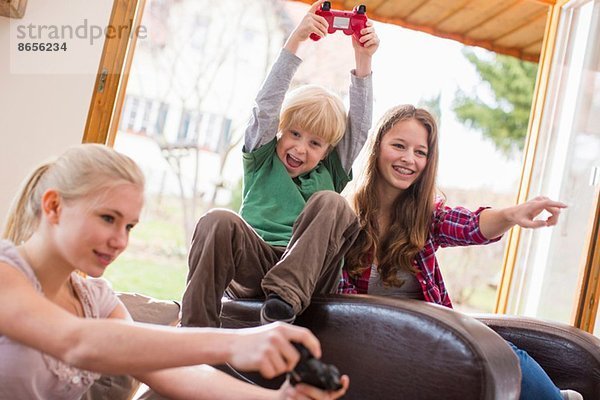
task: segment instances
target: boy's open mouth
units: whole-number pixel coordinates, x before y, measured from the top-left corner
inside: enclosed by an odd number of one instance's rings
[[[297,168],[301,166],[303,163],[304,162],[300,160],[293,156],[288,153],[286,156],[286,161],[289,166],[293,168]]]

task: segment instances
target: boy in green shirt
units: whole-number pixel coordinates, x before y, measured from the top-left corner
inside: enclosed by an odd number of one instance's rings
[[[182,326],[220,326],[221,299],[224,293],[233,298],[247,298],[268,297],[261,310],[261,322],[266,323],[277,321],[291,322],[308,306],[313,293],[335,293],[339,278],[341,258],[357,236],[359,228],[356,216],[339,194],[350,180],[351,166],[366,140],[372,117],[372,93],[371,60],[380,43],[370,20],[362,31],[361,44],[352,38],[357,68],[351,72],[350,107],[348,115],[340,98],[326,89],[316,85],[305,85],[286,94],[293,76],[302,60],[296,56],[299,46],[313,33],[323,37],[327,32],[327,21],[314,13],[323,1],[312,4],[309,11],[289,37],[257,96],[253,114],[246,131],[243,152],[244,178],[243,201],[239,215],[228,210],[214,209],[201,217],[196,227],[189,256],[189,273],[182,303]]]

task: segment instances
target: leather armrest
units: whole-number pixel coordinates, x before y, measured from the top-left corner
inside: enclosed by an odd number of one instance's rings
[[[491,328],[504,338],[530,354],[545,370],[557,386],[563,389],[573,389],[581,393],[585,399],[600,399],[600,339],[588,333],[569,325],[557,322],[527,317],[490,314],[477,314],[473,316]]]

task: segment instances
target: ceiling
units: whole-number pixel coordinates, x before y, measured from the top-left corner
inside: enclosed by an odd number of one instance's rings
[[[548,13],[555,0],[351,0],[331,0],[332,8],[338,10],[351,10],[356,4],[366,4],[369,19],[395,24],[406,28],[425,32],[436,36],[455,40],[467,45],[482,47],[497,53],[511,55],[527,61],[537,62],[540,55]],[[314,0],[298,0],[310,4]]]

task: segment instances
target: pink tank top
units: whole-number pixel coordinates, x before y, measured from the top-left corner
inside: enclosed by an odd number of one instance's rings
[[[100,375],[92,372],[78,369],[62,362],[48,355],[14,341],[0,334],[0,399],[53,399],[62,400],[79,399]],[[74,288],[82,302],[85,318],[107,318],[120,301],[110,287],[108,282],[102,279],[84,278],[74,273],[70,275]],[[24,274],[36,290],[43,294],[41,286],[32,269],[20,255],[12,242],[0,240],[0,262],[10,265]],[[52,335],[51,330],[46,333]]]

